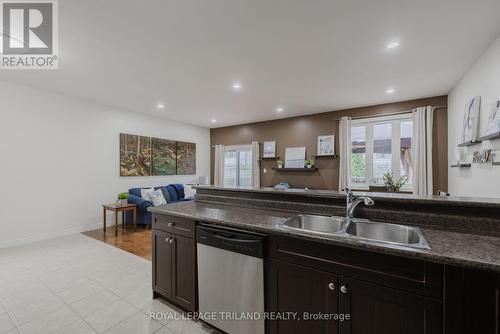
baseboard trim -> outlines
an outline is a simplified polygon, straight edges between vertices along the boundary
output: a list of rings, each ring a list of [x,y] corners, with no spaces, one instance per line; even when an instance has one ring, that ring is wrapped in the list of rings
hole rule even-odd
[[[6,241],[0,242],[0,249],[15,246],[46,240],[66,235],[79,233],[88,231],[93,230],[98,228],[102,228],[102,224],[95,224],[89,226],[72,228],[70,229],[61,230],[48,233],[41,234],[33,236]]]

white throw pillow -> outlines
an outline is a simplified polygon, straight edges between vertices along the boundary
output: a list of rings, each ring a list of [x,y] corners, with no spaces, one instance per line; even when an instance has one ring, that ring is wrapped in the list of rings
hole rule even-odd
[[[185,198],[188,199],[193,199],[196,193],[196,189],[193,189],[191,186],[187,185],[183,185],[184,189]]]
[[[145,200],[147,200],[152,201],[151,196],[151,194],[155,191],[154,188],[144,188],[146,189],[141,189],[141,197]]]
[[[167,203],[165,199],[161,190],[162,189],[157,189],[159,190],[156,190],[151,193],[149,193],[149,195],[154,206],[157,206],[162,205]]]

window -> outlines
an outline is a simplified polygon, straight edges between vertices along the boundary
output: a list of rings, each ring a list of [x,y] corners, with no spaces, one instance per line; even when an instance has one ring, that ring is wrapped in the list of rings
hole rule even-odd
[[[368,189],[370,185],[383,185],[383,175],[387,173],[393,173],[397,180],[402,176],[407,176],[408,180],[403,189],[410,191],[412,187],[411,183],[413,174],[412,143],[412,139],[413,125],[412,118],[407,115],[400,115],[402,116],[382,117],[356,120],[352,121],[351,134],[351,187],[355,189]]]
[[[224,163],[224,186],[238,187],[243,186],[252,186],[252,150],[251,145],[244,145],[242,146],[230,146],[226,147]]]

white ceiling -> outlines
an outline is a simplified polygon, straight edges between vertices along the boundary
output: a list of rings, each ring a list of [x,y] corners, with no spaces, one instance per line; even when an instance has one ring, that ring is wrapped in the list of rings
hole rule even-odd
[[[109,105],[209,127],[229,125],[447,94],[464,73],[500,33],[500,1],[494,0],[172,0],[59,0],[60,52],[60,69],[52,71],[0,71],[0,79],[73,95]],[[389,52],[384,45],[393,40],[401,41],[401,47]],[[231,87],[236,80],[242,84],[242,91],[234,92]],[[167,106],[164,111],[154,110],[159,101]],[[280,104],[286,110],[280,114],[274,111]],[[389,86],[397,90],[392,94],[384,93]]]

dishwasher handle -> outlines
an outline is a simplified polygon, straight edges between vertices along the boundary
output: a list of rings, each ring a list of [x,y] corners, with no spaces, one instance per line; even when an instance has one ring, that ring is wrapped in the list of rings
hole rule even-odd
[[[227,229],[203,225],[197,227],[197,243],[233,252],[260,258],[263,258],[264,239],[264,235],[249,233],[245,231],[231,229]]]

